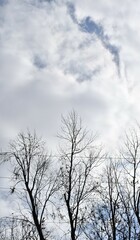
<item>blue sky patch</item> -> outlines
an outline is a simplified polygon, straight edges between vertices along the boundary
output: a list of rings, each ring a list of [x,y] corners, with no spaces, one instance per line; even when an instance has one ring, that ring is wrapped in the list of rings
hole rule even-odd
[[[87,17],[79,24],[82,30],[87,32],[90,33],[95,33],[97,35],[102,37],[104,35],[103,32],[103,27],[99,24],[95,23],[89,16]]]
[[[8,0],[0,0],[0,6],[6,5],[8,2]]]
[[[119,52],[119,48],[114,45],[113,45],[109,43],[105,43],[106,50],[107,48],[112,55],[113,56],[113,60],[116,64],[118,68],[119,73],[120,71],[120,59]]]
[[[80,30],[86,32],[90,34],[95,34],[100,41],[101,41],[103,45],[106,49],[108,51],[109,51],[112,56],[112,59],[116,66],[118,73],[119,76],[120,74],[120,63],[119,48],[116,46],[110,43],[109,38],[107,34],[105,34],[103,26],[99,23],[95,22],[90,16],[85,17],[87,18],[82,19],[82,21],[78,22],[77,17],[76,19],[75,9],[74,5],[69,3],[68,5],[67,3],[68,11],[69,13],[74,22],[80,27]]]
[[[120,62],[119,49],[118,47],[114,45],[109,42],[109,37],[104,33],[104,29],[102,25],[99,23],[97,23],[90,18],[89,16],[84,19],[83,19],[79,25],[82,31],[84,31],[91,34],[95,34],[100,40],[104,46],[110,53],[113,57],[113,60],[117,68],[118,74],[119,76],[120,74]]]

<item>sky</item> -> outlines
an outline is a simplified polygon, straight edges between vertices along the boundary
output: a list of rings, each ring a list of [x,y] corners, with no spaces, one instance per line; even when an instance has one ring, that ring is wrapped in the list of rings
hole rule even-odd
[[[9,140],[14,139],[18,132],[23,131],[27,129],[36,130],[39,135],[45,139],[50,149],[56,150],[56,136],[59,131],[61,123],[61,114],[65,115],[74,109],[81,117],[85,126],[92,131],[98,134],[101,141],[108,150],[115,149],[119,142],[124,131],[132,125],[140,121],[140,56],[140,29],[139,25],[140,19],[140,0],[124,0],[100,0],[96,1],[90,0],[0,0],[0,149],[5,152],[8,148]],[[0,206],[1,204],[0,216],[7,216],[15,205],[15,199],[10,195],[9,190],[5,189],[2,190],[2,186],[6,187],[10,185],[9,180],[0,178]],[[0,176],[6,176],[10,174],[9,168],[0,168]]]
[[[54,144],[61,122],[61,114],[65,115],[74,109],[80,115],[88,129],[99,134],[101,140],[108,148],[116,146],[120,139],[122,132],[130,125],[136,122],[140,122],[140,108],[139,104],[140,98],[140,83],[139,79],[140,73],[140,60],[139,56],[140,48],[140,33],[139,29],[140,11],[140,1],[124,0],[126,1],[114,0],[101,0],[97,1],[89,0],[0,0],[0,114],[0,148],[4,151],[7,147],[10,139],[15,138],[18,132],[27,129],[25,128],[34,129],[45,138],[50,146]]]

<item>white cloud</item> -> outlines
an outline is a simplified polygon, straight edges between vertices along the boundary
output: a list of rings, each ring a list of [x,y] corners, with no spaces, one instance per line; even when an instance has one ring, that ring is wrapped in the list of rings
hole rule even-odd
[[[139,33],[138,28],[139,12],[138,7],[139,3],[137,0],[137,6],[129,1],[122,2],[118,1],[107,1],[107,3],[101,0],[97,2],[91,0],[75,1],[69,1],[73,6],[70,11],[75,10],[75,12],[70,14],[68,7],[68,1],[40,1],[36,0],[24,1],[11,0],[7,4],[0,6],[0,30],[1,36],[0,45],[2,49],[0,53],[0,88],[1,100],[0,102],[1,114],[0,124],[1,128],[1,133],[0,142],[1,146],[6,146],[10,138],[18,131],[27,127],[35,128],[46,137],[48,135],[54,135],[58,128],[61,113],[67,113],[74,107],[83,117],[91,129],[100,131],[106,143],[110,139],[117,139],[119,134],[126,124],[134,118],[139,119],[139,107],[137,103],[139,96]],[[108,36],[108,43],[112,46],[118,47],[120,60],[120,77],[118,74],[111,51],[106,47],[103,39],[93,32],[92,34],[83,31],[78,24],[87,17],[90,17],[96,24],[101,26],[104,32],[104,36]]]
[[[140,45],[139,19],[140,13],[140,2],[136,0],[134,4],[131,0],[122,1],[118,0],[98,1],[89,0],[53,1],[25,0],[21,1],[17,0],[10,0],[5,4],[0,4],[0,110],[1,115],[0,122],[0,148],[6,149],[10,139],[15,137],[18,132],[27,128],[36,129],[39,134],[48,139],[47,142],[53,149],[56,141],[56,135],[60,125],[61,114],[66,114],[74,108],[82,117],[86,126],[91,130],[99,132],[102,142],[106,144],[107,148],[115,146],[123,131],[127,125],[135,120],[140,120],[139,94],[140,88],[139,80],[140,72],[140,57],[139,59]],[[80,23],[88,17],[90,17],[97,27],[101,26],[103,30],[103,35],[94,32],[90,33],[82,30]],[[107,44],[118,49],[120,61],[119,69],[121,74],[119,75],[113,55]],[[3,216],[9,212],[8,208],[9,204],[1,200],[2,211],[0,213]],[[73,4],[69,9],[68,4]],[[108,39],[105,43],[105,35]]]

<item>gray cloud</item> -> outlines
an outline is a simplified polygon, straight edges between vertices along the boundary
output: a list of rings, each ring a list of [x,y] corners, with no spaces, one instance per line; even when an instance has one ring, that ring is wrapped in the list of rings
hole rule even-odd
[[[0,6],[3,6],[7,4],[8,2],[8,0],[0,0]]]
[[[46,62],[44,58],[43,60],[43,57],[36,55],[35,54],[33,61],[33,63],[37,68],[42,69],[43,69],[47,67],[47,63]]]
[[[68,11],[74,22],[80,27],[81,31],[84,31],[90,34],[95,34],[100,40],[105,48],[109,51],[113,58],[112,59],[114,62],[117,68],[118,74],[120,76],[120,52],[118,47],[110,43],[110,40],[107,34],[104,33],[104,29],[102,25],[101,24],[96,22],[89,16],[86,17],[78,22],[76,15],[76,13],[74,5],[72,3],[67,5],[68,7]]]
[[[71,17],[74,22],[77,23],[77,20],[75,11],[75,7],[73,3],[69,2],[67,4],[68,11],[68,15],[69,13]]]
[[[107,30],[107,23],[103,21],[93,17],[98,15],[97,10],[105,4],[99,2],[97,7],[92,7],[93,2],[90,2],[88,9],[84,8],[84,15],[81,11],[80,5],[76,5],[78,1],[65,1],[55,1],[51,4],[45,1],[21,1],[12,0],[7,4],[2,6],[0,11],[3,18],[3,22],[1,26],[1,35],[0,44],[2,47],[0,54],[0,92],[1,96],[0,105],[1,110],[0,129],[1,133],[0,140],[1,146],[6,146],[10,138],[15,136],[18,131],[29,126],[37,129],[46,136],[49,131],[49,136],[54,134],[59,126],[61,113],[67,113],[74,107],[82,116],[87,118],[87,124],[93,131],[100,128],[105,140],[109,138],[116,139],[119,131],[119,126],[124,127],[127,121],[131,118],[133,102],[132,98],[129,98],[125,85],[120,81],[116,72],[116,65],[120,70],[120,55],[118,47],[119,43],[110,37],[115,34],[110,26]],[[105,21],[106,19],[106,10],[102,10]],[[119,114],[121,121],[117,122]],[[138,108],[134,111],[138,113]],[[86,1],[82,1],[82,5]],[[126,47],[126,52],[129,52]]]
[[[120,74],[120,63],[119,48],[116,46],[110,43],[109,38],[104,32],[103,26],[99,23],[99,24],[94,21],[89,17],[86,17],[85,19],[81,21],[80,26],[82,31],[85,31],[91,34],[96,34],[96,35],[101,41],[104,46],[110,53],[113,57],[113,60],[116,65],[116,66],[118,70],[119,76]]]

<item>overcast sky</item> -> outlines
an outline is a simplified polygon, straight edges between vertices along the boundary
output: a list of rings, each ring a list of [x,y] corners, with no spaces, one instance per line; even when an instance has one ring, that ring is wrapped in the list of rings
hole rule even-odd
[[[140,56],[140,1],[124,0],[99,0],[97,1],[89,0],[5,0],[0,0],[0,117],[0,148],[5,149],[10,139],[15,137],[18,132],[27,128],[36,129],[39,134],[48,139],[49,143],[50,136],[54,137],[58,130],[60,124],[61,114],[65,114],[75,109],[83,119],[86,126],[90,129],[99,133],[104,143],[115,144],[126,127],[130,124],[140,120]]]

